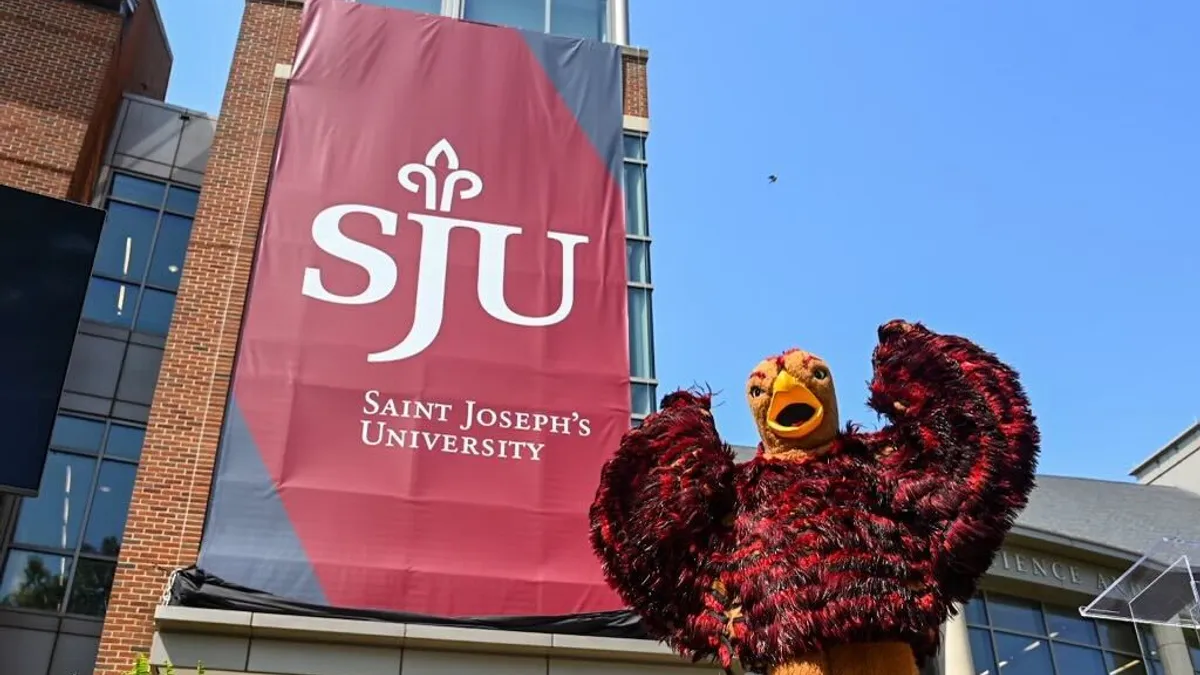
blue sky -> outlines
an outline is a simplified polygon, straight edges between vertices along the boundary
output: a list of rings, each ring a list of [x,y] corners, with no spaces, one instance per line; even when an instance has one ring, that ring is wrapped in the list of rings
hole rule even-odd
[[[632,41],[650,49],[650,198],[659,378],[663,389],[705,381],[721,392],[718,424],[732,443],[756,441],[742,402],[743,380],[760,357],[794,344],[826,356],[833,368],[844,416],[875,424],[864,404],[875,325],[896,316],[927,322],[934,329],[966,335],[991,348],[1021,371],[1043,426],[1043,472],[1115,479],[1200,417],[1199,283],[1195,258],[1200,249],[1200,102],[1195,69],[1200,62],[1200,3],[1178,0],[1140,5],[1116,0],[1057,0],[1053,3],[929,2],[830,2],[729,3],[712,0],[632,0]],[[169,101],[210,112],[219,110],[243,0],[159,0],[176,59]]]

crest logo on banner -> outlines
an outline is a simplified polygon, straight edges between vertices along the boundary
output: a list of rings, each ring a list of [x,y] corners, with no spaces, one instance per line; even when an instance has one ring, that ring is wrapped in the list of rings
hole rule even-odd
[[[561,323],[573,311],[576,247],[589,242],[589,236],[549,230],[546,238],[558,242],[562,257],[561,298],[555,312],[542,316],[528,316],[513,311],[504,297],[506,248],[509,237],[522,233],[522,227],[463,219],[429,213],[408,213],[406,218],[421,227],[422,234],[413,325],[407,335],[388,350],[367,354],[369,362],[392,362],[414,357],[432,345],[440,332],[444,316],[450,235],[455,228],[471,229],[479,235],[477,297],[481,307],[495,320],[518,326],[543,327]],[[358,204],[340,204],[326,208],[317,215],[312,224],[312,239],[323,252],[361,267],[368,274],[367,288],[352,296],[332,294],[323,284],[319,267],[305,268],[301,294],[323,302],[345,305],[369,305],[387,299],[396,287],[399,272],[394,258],[379,249],[347,237],[340,229],[341,219],[350,214],[363,214],[376,219],[384,235],[397,236],[399,214],[378,207]],[[459,157],[447,139],[441,139],[428,151],[424,164],[408,163],[399,170],[398,181],[407,191],[424,194],[425,210],[451,213],[459,184],[465,184],[456,196],[466,201],[482,195],[484,182],[478,173],[459,167]],[[437,166],[439,158],[445,158],[448,174],[439,191]]]

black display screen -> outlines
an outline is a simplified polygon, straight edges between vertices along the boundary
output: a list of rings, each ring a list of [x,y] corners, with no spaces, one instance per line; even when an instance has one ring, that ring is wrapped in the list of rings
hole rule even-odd
[[[0,185],[0,420],[4,425],[0,441],[0,491],[36,496],[94,258],[104,220],[103,210]]]

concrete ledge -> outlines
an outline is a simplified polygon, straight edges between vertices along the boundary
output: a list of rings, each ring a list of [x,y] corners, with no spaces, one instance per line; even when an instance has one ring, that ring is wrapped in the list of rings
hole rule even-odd
[[[645,640],[641,640],[565,635],[552,635],[553,652],[556,656],[605,660],[611,659],[647,663],[676,664],[693,665],[678,656],[664,644]]]
[[[532,655],[549,655],[553,650],[553,638],[550,634],[527,632],[425,625],[419,624],[407,624],[405,628],[404,646],[424,649]]]
[[[300,616],[167,606],[158,606],[154,614],[157,631],[155,657],[165,657],[165,644],[172,636],[187,637],[211,636],[223,638],[237,636],[276,643],[287,641],[308,644],[371,646],[454,652],[467,652],[613,661],[684,666],[694,665],[679,657],[663,644],[646,640],[560,635],[542,633]]]
[[[625,55],[637,58],[643,61],[648,61],[649,57],[649,50],[645,48],[626,45],[621,46],[621,52]]]
[[[623,126],[624,130],[638,132],[648,134],[650,130],[650,122],[649,118],[629,115],[624,115],[623,120]]]
[[[155,612],[155,626],[161,630],[184,632],[200,632],[214,634],[249,635],[253,614],[248,612],[165,606],[159,605]],[[200,626],[204,626],[202,630],[189,630]]]
[[[343,619],[295,616],[275,614],[252,613],[250,623],[250,633],[252,637],[276,640],[299,640],[317,642],[333,642],[345,644],[388,646],[403,646],[406,628],[404,624]],[[204,610],[218,612],[222,610]],[[337,636],[331,640],[328,636]]]

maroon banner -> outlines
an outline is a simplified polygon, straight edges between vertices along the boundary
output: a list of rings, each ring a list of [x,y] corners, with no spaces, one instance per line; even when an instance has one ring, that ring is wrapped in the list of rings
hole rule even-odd
[[[630,423],[624,228],[620,182],[621,112],[620,54],[617,47],[332,0],[308,0],[283,119],[200,565],[216,576],[272,593],[336,606],[391,609],[446,616],[563,614],[620,608],[589,549],[587,514],[602,463]]]

